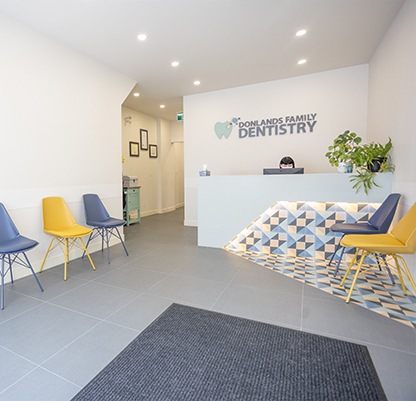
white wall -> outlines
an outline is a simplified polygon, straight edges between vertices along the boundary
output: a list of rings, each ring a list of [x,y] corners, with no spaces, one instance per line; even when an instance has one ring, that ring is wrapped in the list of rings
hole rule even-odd
[[[283,156],[290,155],[295,159],[296,165],[304,167],[306,173],[336,172],[324,156],[334,137],[347,129],[354,131],[365,139],[367,122],[368,65],[362,65],[353,67],[271,82],[184,97],[185,179],[185,225],[197,225],[197,177],[202,164],[207,164],[212,175],[261,174],[264,167],[276,167]],[[228,139],[217,137],[214,127],[217,122],[223,122],[233,118],[240,118],[240,122],[300,115],[315,113],[317,121],[312,133],[305,133],[239,138],[237,125],[234,127]]]
[[[416,119],[416,79],[415,75],[416,55],[416,1],[407,1],[399,13],[370,62],[368,135],[370,140],[387,141],[388,137],[392,138],[394,147],[393,152],[396,169],[394,177],[394,190],[403,194],[403,201],[409,208],[416,200],[416,137],[415,133]]]
[[[183,128],[183,122],[181,121],[179,122],[172,122],[171,125],[171,139],[173,143],[179,142],[183,142],[184,141]]]
[[[171,134],[175,124],[166,120],[155,118],[124,106],[122,110],[123,118],[123,155],[124,159],[123,168],[123,174],[137,176],[141,190],[141,217],[172,211],[184,205],[183,176],[183,143],[172,143]],[[140,136],[140,129],[148,130],[148,143],[158,145],[158,158],[150,158],[148,150],[139,150],[139,157],[129,157],[129,141],[141,143]],[[131,117],[130,122],[124,123],[126,117]]]
[[[393,143],[393,160],[396,167],[393,184],[393,191],[402,194],[400,216],[411,207],[416,200],[416,137],[415,133],[416,119],[416,79],[415,75],[416,53],[416,1],[406,1],[370,62],[368,135],[370,140],[384,141],[391,136]],[[416,256],[407,258],[414,277],[416,275]]]
[[[136,82],[72,50],[67,48],[28,28],[0,15],[0,47],[2,51],[0,67],[0,133],[2,153],[0,159],[0,201],[5,205],[21,233],[39,241],[40,245],[28,254],[37,271],[51,239],[43,233],[41,199],[47,196],[63,196],[79,223],[85,224],[82,196],[86,191],[100,194],[111,215],[122,217],[121,164],[121,104]],[[62,254],[57,249],[48,260],[46,267],[61,264],[63,260]],[[26,273],[26,269],[18,268],[16,272],[16,278]]]

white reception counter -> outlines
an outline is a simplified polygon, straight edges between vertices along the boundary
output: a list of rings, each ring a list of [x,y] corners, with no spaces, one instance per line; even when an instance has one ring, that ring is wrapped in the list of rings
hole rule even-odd
[[[376,181],[380,187],[374,187],[367,196],[362,190],[358,194],[352,188],[349,174],[319,174],[285,175],[233,176],[218,176],[200,177],[198,183],[198,245],[217,248],[222,248],[236,235],[269,207],[278,201],[350,202],[380,203],[391,193],[392,179],[392,173],[377,174]]]

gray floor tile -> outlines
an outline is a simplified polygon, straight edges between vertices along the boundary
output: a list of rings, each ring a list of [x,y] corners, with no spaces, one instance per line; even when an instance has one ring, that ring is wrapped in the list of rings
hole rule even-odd
[[[40,364],[69,343],[98,323],[96,319],[89,317],[55,306],[48,304],[43,304],[0,325],[0,345],[9,350],[28,359],[34,363]]]
[[[368,346],[369,351],[379,377],[381,381],[388,400],[395,401],[414,401],[416,398],[416,354],[412,355],[403,352],[391,350],[373,346]]]
[[[0,394],[0,401],[58,401],[69,400],[79,392],[80,388],[77,386],[41,368],[37,368],[8,389],[4,392]]]
[[[179,303],[189,303],[203,307],[208,308],[213,304],[227,286],[225,284],[211,280],[206,280],[183,276],[178,276],[170,276],[150,289],[147,293],[152,295],[169,298]]]
[[[188,261],[188,259],[182,255],[177,250],[175,254],[169,253],[169,250],[163,250],[165,251],[159,250],[149,253],[144,256],[139,257],[131,261],[124,267],[137,269],[135,268],[150,270],[157,272],[169,274],[179,269],[182,265]]]
[[[167,274],[148,270],[135,268],[131,265],[130,268],[121,268],[100,277],[95,280],[95,282],[108,284],[112,286],[128,289],[138,292],[144,292],[159,282],[167,277]]]
[[[34,298],[5,289],[5,308],[2,310],[0,310],[0,324],[14,317],[42,304],[42,302],[35,299]]]
[[[80,337],[42,364],[42,367],[82,387],[85,385],[97,374],[113,359],[138,335],[137,331],[105,322],[102,322]]]
[[[343,302],[324,301],[320,299],[308,298],[307,302],[304,301],[302,326],[304,330],[338,338],[348,339],[354,342],[358,342],[364,344],[373,344],[407,352],[414,352],[415,333],[413,329],[390,319],[356,305],[350,304]]]
[[[317,288],[313,285],[305,285],[304,288],[304,296],[306,299],[311,298],[316,299],[320,299],[324,301],[330,301],[338,303],[342,303],[345,304],[345,299],[335,296],[327,292]]]
[[[17,355],[0,347],[0,356],[1,364],[4,370],[0,376],[0,393],[6,389],[22,377],[29,373],[31,371],[36,368],[36,365]],[[1,394],[0,397],[1,400]]]
[[[39,279],[44,290],[43,292],[40,291],[32,277],[26,277],[20,280],[12,287],[10,287],[13,291],[24,294],[43,301],[48,301],[67,292],[72,290],[77,287],[85,284],[85,280],[70,276],[64,282],[62,273],[57,274],[57,271],[54,267],[53,271],[45,271],[38,275]]]
[[[249,287],[262,289],[285,294],[301,296],[303,289],[303,284],[284,275],[270,269],[258,265],[252,264],[254,266],[249,266],[240,269],[240,270],[233,280],[233,285],[239,285]]]
[[[213,306],[212,310],[236,316],[298,329],[301,327],[301,312],[302,298],[295,295],[289,295],[257,288],[247,287],[232,284],[228,286],[224,292]]]
[[[139,291],[133,291],[95,282],[89,282],[52,300],[51,303],[70,309],[70,310],[86,314],[100,319],[104,319],[140,295]]]
[[[144,329],[152,322],[165,310],[173,303],[170,299],[144,294],[139,297],[109,317],[106,321],[112,322],[124,326],[131,328],[138,331],[142,331]]]
[[[235,276],[239,269],[238,265],[234,263],[230,263],[226,260],[219,264],[218,258],[211,259],[207,258],[202,259],[196,258],[191,261],[186,263],[181,267],[175,271],[174,275],[180,275],[197,278],[218,281],[224,283],[229,283]]]
[[[72,259],[67,266],[67,281],[75,278],[85,280],[83,281],[88,281],[95,278],[98,274],[102,274],[104,270],[98,269],[102,266],[94,263],[96,267],[96,270],[93,269],[87,258],[82,259],[78,258],[76,259]],[[50,271],[61,277],[61,280],[63,280],[64,265],[62,264],[46,270],[39,274],[39,279],[43,281],[43,275]]]

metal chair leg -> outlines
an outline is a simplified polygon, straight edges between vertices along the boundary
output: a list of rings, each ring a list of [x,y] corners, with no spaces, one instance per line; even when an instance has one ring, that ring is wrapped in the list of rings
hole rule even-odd
[[[2,311],[4,308],[4,261],[5,255],[3,255],[2,259],[1,276],[1,296],[0,307]]]
[[[91,232],[87,241],[86,248],[88,248],[88,246],[92,238],[94,232],[94,228],[92,232]],[[83,251],[83,253],[81,257],[81,259],[83,259],[85,255],[85,251]]]
[[[340,264],[342,260],[343,256],[345,252],[345,247],[342,247],[341,254],[337,264],[337,266],[334,273],[334,277],[336,277],[339,270]]]
[[[13,275],[12,264],[11,258],[9,254],[8,257],[9,269],[10,271],[11,283],[14,283]]]
[[[26,253],[23,252],[23,254],[26,260],[27,264],[33,275],[41,291],[43,292],[44,290],[35,272],[34,271],[32,266],[26,254]]]
[[[332,256],[328,264],[327,265],[327,266],[331,266],[333,260],[337,252],[341,246],[341,241],[345,234],[340,238],[340,239],[333,254],[332,255]]]
[[[82,244],[84,250],[89,260],[91,265],[93,268],[93,270],[96,270],[96,268],[92,260],[88,251],[82,238],[79,238],[79,239]]]
[[[108,234],[109,230],[107,229],[105,229],[105,237],[106,235],[105,239],[107,248],[107,256],[108,264],[110,264],[110,251],[109,240],[109,236]],[[103,230],[104,232],[104,229]]]
[[[383,260],[387,271],[389,276],[393,286],[394,284],[395,286],[395,281],[393,276],[391,272],[391,270],[388,264],[386,259],[386,255],[382,254],[379,254],[379,255]]]
[[[39,271],[41,273],[43,269],[45,263],[48,255],[51,249],[53,241],[54,241],[54,238],[52,238],[50,242],[49,246],[43,260],[41,267]]]
[[[346,303],[349,303],[351,297],[356,283],[364,260],[367,253],[365,250],[362,255],[359,263],[350,288],[346,301]]]
[[[122,244],[124,249],[127,256],[129,256],[129,255],[124,242],[119,231],[117,227],[115,227],[116,230],[119,238]]]
[[[341,281],[340,285],[343,286],[348,275],[353,265],[356,261],[358,256],[359,250],[360,249],[357,249],[346,271]]]

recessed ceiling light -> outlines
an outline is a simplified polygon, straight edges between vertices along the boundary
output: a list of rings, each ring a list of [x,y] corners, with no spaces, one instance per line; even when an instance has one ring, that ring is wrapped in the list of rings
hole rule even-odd
[[[173,61],[171,64],[172,67],[176,67],[179,66],[179,62],[177,61]]]
[[[161,109],[164,109],[165,107],[164,103],[163,105],[162,103],[160,106]]]
[[[302,65],[300,64],[304,64],[308,61],[305,59],[300,59],[297,63],[297,64]]]
[[[300,30],[296,32],[296,36],[302,36],[306,34],[307,32],[307,30],[305,29],[301,29],[303,30]]]
[[[196,80],[196,82],[195,80],[193,84],[196,86],[200,85],[200,81]]]
[[[139,34],[138,36],[138,40],[143,41],[145,41],[147,39],[147,35],[145,34]]]
[[[139,97],[141,95],[137,92],[136,92],[132,95],[135,97]]]

